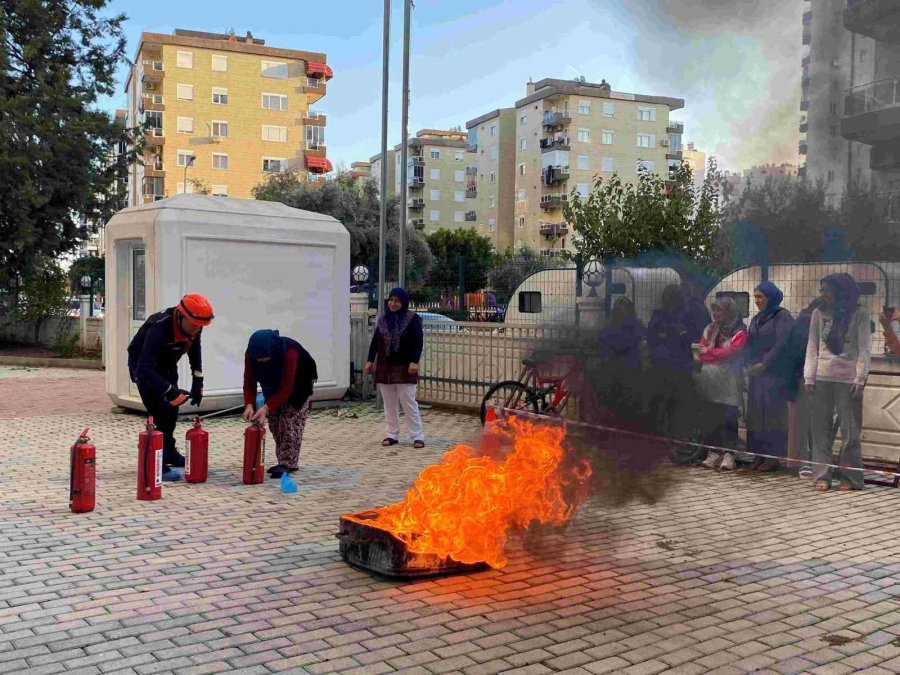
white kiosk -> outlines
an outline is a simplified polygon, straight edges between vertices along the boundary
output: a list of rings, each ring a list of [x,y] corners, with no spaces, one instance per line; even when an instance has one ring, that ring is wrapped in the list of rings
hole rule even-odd
[[[272,202],[185,194],[118,212],[107,224],[106,291],[106,377],[108,394],[118,406],[140,410],[144,408],[128,373],[126,348],[136,331],[150,314],[175,305],[185,293],[202,293],[212,302],[216,319],[202,334],[202,350],[205,391],[201,411],[216,410],[241,404],[244,354],[250,333],[268,327],[300,341],[316,360],[319,377],[312,400],[339,399],[349,387],[350,349],[349,289],[350,279],[350,235],[341,223],[332,217],[296,209]],[[180,384],[189,389],[189,367],[185,356],[180,364]],[[198,409],[185,405],[181,412],[193,412]]]

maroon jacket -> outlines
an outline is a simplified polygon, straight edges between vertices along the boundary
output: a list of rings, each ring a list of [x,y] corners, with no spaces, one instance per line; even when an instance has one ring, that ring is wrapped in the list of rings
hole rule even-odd
[[[409,367],[411,363],[418,363],[422,353],[424,340],[421,318],[415,313],[400,338],[400,348],[398,352],[388,356],[386,340],[376,325],[367,360],[375,362],[375,384],[418,384],[418,374],[409,374]]]

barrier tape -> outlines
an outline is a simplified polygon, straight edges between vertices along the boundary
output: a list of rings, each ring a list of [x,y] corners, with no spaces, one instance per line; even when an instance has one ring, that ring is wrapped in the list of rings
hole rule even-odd
[[[690,441],[625,430],[620,428],[586,423],[515,409],[497,407],[499,413],[510,413],[514,415],[544,421],[560,422],[564,426],[571,426],[604,431],[631,437],[682,446],[688,446],[715,452],[748,455],[765,459],[773,459],[782,462],[796,462],[806,466],[816,466],[847,471],[861,471],[868,474],[900,479],[900,472],[872,469],[862,469],[845,465],[818,462],[765,454]]]

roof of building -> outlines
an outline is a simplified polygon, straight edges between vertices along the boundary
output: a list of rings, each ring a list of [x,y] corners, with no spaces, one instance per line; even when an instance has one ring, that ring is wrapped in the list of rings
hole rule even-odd
[[[351,162],[351,168],[355,169],[358,168],[370,168],[371,166],[370,162],[361,161]]]
[[[475,126],[496,117],[499,117],[503,109],[496,109],[492,111],[484,114],[471,120],[466,123],[466,128],[470,129]]]
[[[467,145],[467,133],[459,131],[440,130],[430,129],[422,129],[416,133],[415,138],[410,138],[408,142],[410,147],[427,146],[436,146],[465,148]],[[399,152],[402,148],[402,144],[398,144],[394,146],[394,152]]]
[[[684,107],[685,100],[668,97],[612,91],[608,83],[604,82],[599,83],[579,82],[549,78],[545,78],[533,84],[534,92],[516,102],[517,108],[554,95],[570,95],[649,103],[664,105],[668,106],[670,110],[676,110]]]

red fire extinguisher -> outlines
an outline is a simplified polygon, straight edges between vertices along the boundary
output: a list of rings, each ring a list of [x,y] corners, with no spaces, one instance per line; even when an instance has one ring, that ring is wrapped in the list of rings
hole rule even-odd
[[[148,418],[146,428],[139,434],[138,453],[137,500],[159,500],[162,495],[163,438],[162,432],[155,429],[152,416]]]
[[[208,476],[208,452],[209,436],[207,431],[203,429],[201,419],[198,415],[194,421],[194,426],[186,432],[185,479],[187,483],[205,483]]]
[[[96,463],[96,448],[90,441],[86,427],[70,450],[70,483],[69,506],[74,513],[86,513],[95,509]]]
[[[243,484],[255,484],[262,483],[264,479],[263,469],[265,458],[266,430],[262,425],[254,423],[246,427],[244,445],[243,474]]]

